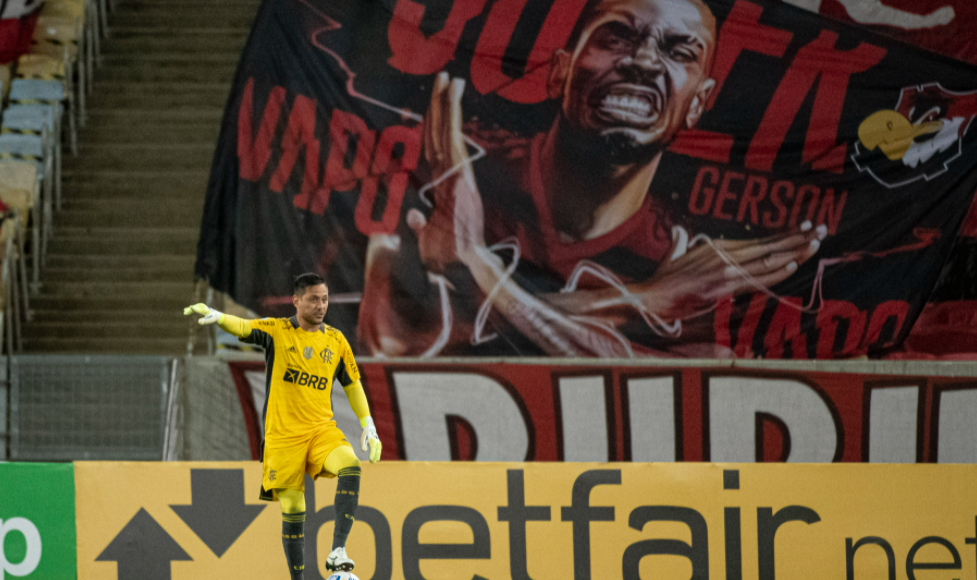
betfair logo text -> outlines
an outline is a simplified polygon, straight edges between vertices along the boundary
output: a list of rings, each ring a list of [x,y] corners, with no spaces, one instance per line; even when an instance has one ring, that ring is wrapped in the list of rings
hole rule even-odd
[[[0,579],[4,578],[6,573],[15,576],[26,576],[32,573],[39,565],[42,552],[42,543],[40,533],[34,523],[24,517],[13,517],[5,521],[0,518]],[[15,531],[21,538],[21,545],[26,544],[26,553],[19,563],[9,561],[4,552],[6,536]]]
[[[285,372],[283,379],[284,382],[296,384],[302,386],[307,386],[321,390],[325,390],[329,383],[327,378],[314,375],[296,369],[288,368]]]

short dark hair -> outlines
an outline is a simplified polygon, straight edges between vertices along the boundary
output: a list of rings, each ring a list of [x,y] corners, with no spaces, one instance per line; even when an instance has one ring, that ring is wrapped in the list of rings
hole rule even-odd
[[[306,272],[295,277],[293,287],[293,295],[300,296],[304,295],[306,288],[312,286],[326,283],[323,277],[313,272]]]

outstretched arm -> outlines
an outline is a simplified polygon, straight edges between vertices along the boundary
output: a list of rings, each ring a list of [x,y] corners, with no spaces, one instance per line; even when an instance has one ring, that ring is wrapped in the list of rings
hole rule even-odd
[[[197,303],[184,309],[184,315],[190,315],[194,313],[202,315],[197,324],[204,325],[216,323],[221,329],[231,334],[240,338],[247,337],[251,332],[251,327],[245,320],[232,315],[226,314],[211,308],[202,303]]]

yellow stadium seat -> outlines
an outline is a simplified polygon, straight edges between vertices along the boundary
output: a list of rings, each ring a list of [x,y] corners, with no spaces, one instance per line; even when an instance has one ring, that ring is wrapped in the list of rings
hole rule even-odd
[[[75,89],[74,93],[77,100],[77,119],[80,126],[85,124],[85,98],[90,80],[88,73],[91,63],[82,46],[84,35],[84,17],[66,17],[40,16],[34,31],[32,53],[65,58],[65,62],[69,63],[72,70],[66,76],[74,85]]]
[[[16,79],[38,81],[56,81],[61,83],[61,94],[57,101],[67,100],[69,127],[70,146],[73,154],[77,154],[77,133],[75,119],[75,102],[69,76],[65,75],[66,65],[66,55],[55,56],[29,53],[19,57],[15,70]],[[51,105],[57,105],[58,109],[54,131],[54,138],[60,142],[61,136],[61,112],[62,104],[58,103],[52,103],[50,95],[40,95],[36,97],[31,95],[24,95],[27,104],[40,102]]]

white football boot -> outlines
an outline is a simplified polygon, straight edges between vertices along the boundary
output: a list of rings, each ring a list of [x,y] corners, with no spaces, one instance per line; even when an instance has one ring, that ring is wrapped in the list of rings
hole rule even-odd
[[[354,562],[347,555],[344,547],[339,547],[332,550],[326,560],[326,569],[330,571],[351,571],[354,567]]]

